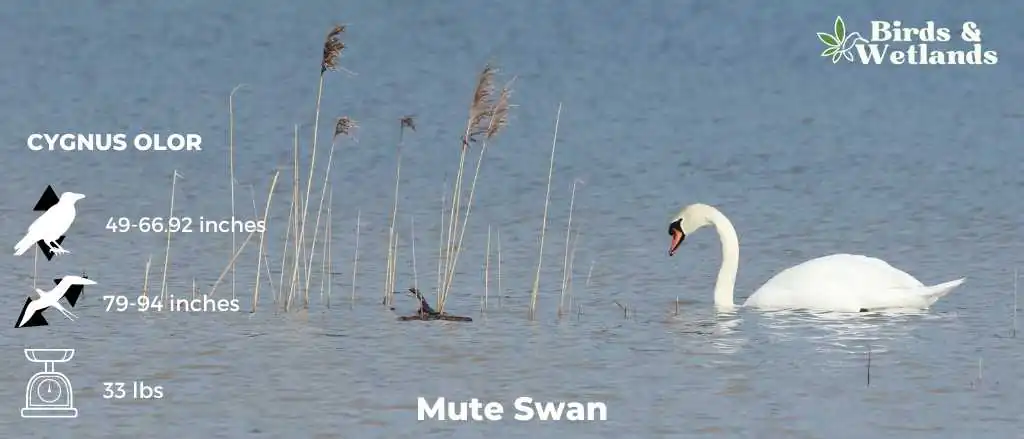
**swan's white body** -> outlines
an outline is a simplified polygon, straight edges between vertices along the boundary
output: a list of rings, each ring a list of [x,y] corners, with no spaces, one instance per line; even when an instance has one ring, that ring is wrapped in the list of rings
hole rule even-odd
[[[927,309],[938,300],[964,282],[964,278],[932,286],[926,286],[911,275],[890,265],[885,261],[872,257],[848,254],[834,254],[813,259],[781,271],[770,279],[745,301],[743,306],[764,309],[800,309],[822,311],[853,312],[906,309]],[[739,242],[735,229],[726,216],[713,207],[705,204],[693,204],[683,209],[673,220],[670,230],[677,230],[679,234],[673,242],[670,256],[686,236],[707,225],[715,226],[722,244],[723,261],[715,287],[715,305],[721,308],[734,308],[734,288],[738,267]]]

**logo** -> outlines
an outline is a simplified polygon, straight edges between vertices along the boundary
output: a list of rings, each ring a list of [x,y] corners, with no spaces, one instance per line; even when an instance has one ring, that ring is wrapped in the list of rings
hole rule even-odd
[[[982,41],[982,32],[978,24],[972,21],[965,21],[960,24],[959,41],[953,41],[953,32],[948,27],[938,27],[934,21],[925,21],[923,27],[911,27],[898,20],[874,20],[870,22],[870,38],[865,38],[858,32],[849,32],[843,18],[837,16],[833,26],[833,33],[818,32],[817,37],[826,46],[820,56],[828,58],[835,64],[844,59],[848,62],[868,65],[875,64],[916,65],[993,65],[998,63],[998,51],[986,49]]]

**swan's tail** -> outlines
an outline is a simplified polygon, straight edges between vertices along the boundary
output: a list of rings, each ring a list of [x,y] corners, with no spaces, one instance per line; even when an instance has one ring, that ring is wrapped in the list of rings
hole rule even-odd
[[[919,291],[919,294],[924,297],[929,307],[930,306],[953,290],[964,282],[967,278],[962,278],[955,280],[931,286],[925,287]]]
[[[14,256],[19,256],[23,254],[32,247],[32,246],[36,241],[32,240],[30,236],[27,235],[17,243],[14,248],[15,250]]]

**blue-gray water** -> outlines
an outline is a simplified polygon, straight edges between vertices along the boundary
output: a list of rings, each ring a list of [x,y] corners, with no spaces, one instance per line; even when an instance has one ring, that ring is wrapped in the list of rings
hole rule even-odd
[[[198,2],[96,2],[9,2],[0,18],[3,181],[0,227],[6,243],[16,243],[33,217],[31,207],[46,184],[87,194],[65,245],[72,253],[38,265],[38,282],[85,271],[94,279],[72,322],[49,310],[51,326],[3,330],[0,425],[5,437],[98,438],[648,437],[855,438],[871,437],[1022,438],[1022,337],[1012,338],[1014,269],[1021,265],[1022,170],[1020,4],[1009,2],[900,1],[760,3],[565,1]],[[745,311],[715,316],[710,296],[720,256],[714,232],[700,231],[675,258],[666,257],[668,218],[692,201],[715,204],[734,221],[743,242],[737,293],[742,299],[778,270],[827,253],[850,252],[879,256],[930,284],[966,276],[966,284],[921,315],[833,318]],[[266,236],[273,287],[263,279],[257,313],[106,313],[102,294],[139,295],[147,261],[152,256],[151,289],[160,289],[166,236],[155,233],[111,233],[104,228],[109,217],[167,217],[172,173],[178,169],[175,216],[229,217],[228,94],[239,83],[247,84],[236,93],[236,215],[249,219],[262,212],[274,168],[282,169]],[[400,323],[381,305],[400,116],[415,114],[418,131],[406,134],[401,177],[399,288],[417,283],[434,298],[442,188],[453,180],[474,77],[488,60],[497,63],[503,83],[515,76],[512,121],[487,150],[448,311],[475,317],[473,324]],[[291,189],[292,127],[298,123],[302,154],[308,158],[323,36],[335,22],[348,23],[341,71],[325,75],[318,159],[322,170],[335,118],[348,114],[360,124],[354,139],[340,138],[333,164],[331,309],[322,306],[319,277],[314,274],[310,311],[273,312]],[[863,66],[828,62],[814,33],[829,30],[837,13],[863,34],[870,19],[933,20],[956,30],[964,19],[979,23],[986,47],[1000,51],[996,66]],[[599,400],[608,403],[609,420],[591,423],[417,423],[416,396],[509,401],[523,395],[545,400]],[[30,152],[24,142],[31,132],[199,132],[204,140],[202,153]],[[26,381],[39,369],[21,354],[23,348],[76,348],[74,360],[57,368],[71,378],[80,415],[74,420],[21,419]],[[171,294],[188,295],[194,279],[208,293],[231,256],[231,234],[175,235],[167,280]],[[559,102],[562,106],[537,321],[526,316],[536,262],[552,133]],[[33,287],[32,253],[0,258],[0,276],[8,287],[0,305],[11,322]],[[580,232],[574,263],[572,316],[557,318],[571,188],[579,178],[572,223]],[[163,386],[166,397],[155,401],[105,400],[101,382],[135,380]],[[247,312],[256,271],[258,233],[240,255],[234,290]],[[501,248],[501,294],[493,255],[487,313],[480,315],[488,224]],[[361,230],[355,304],[351,303],[356,218]],[[216,297],[231,298],[231,274],[216,289]],[[413,217],[416,231],[416,271],[410,254]],[[398,314],[413,309],[410,299],[400,296]],[[628,320],[616,302],[632,310]]]

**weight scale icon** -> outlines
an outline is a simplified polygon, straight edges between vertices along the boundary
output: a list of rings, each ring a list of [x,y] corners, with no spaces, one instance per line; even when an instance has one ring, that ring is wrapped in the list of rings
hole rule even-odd
[[[26,418],[76,418],[79,412],[73,405],[72,387],[70,381],[63,373],[53,371],[55,363],[64,363],[70,361],[75,353],[75,349],[24,349],[24,353],[27,359],[34,363],[44,363],[44,370],[33,375],[30,379],[26,388],[26,405],[21,410],[21,417]]]

